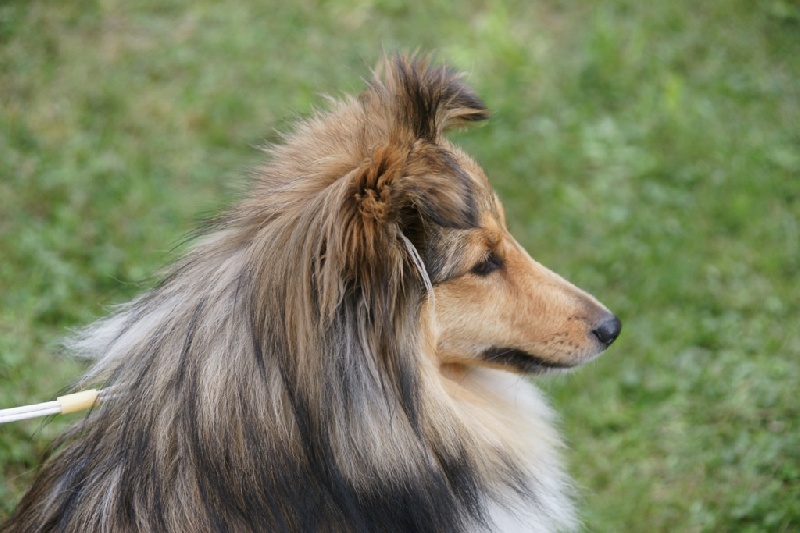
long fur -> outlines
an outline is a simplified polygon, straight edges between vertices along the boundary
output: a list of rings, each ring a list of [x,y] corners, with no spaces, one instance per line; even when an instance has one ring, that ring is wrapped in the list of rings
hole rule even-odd
[[[97,359],[78,387],[101,384],[111,395],[58,441],[3,531],[123,532],[128,531],[554,531],[576,527],[568,482],[558,459],[559,442],[547,405],[509,360],[500,341],[476,339],[474,366],[457,358],[472,349],[457,344],[466,336],[452,334],[469,311],[488,323],[506,320],[489,306],[470,305],[458,284],[487,281],[499,258],[470,273],[468,262],[480,261],[476,234],[490,225],[505,236],[502,210],[479,168],[441,135],[448,128],[487,118],[486,107],[458,74],[420,58],[386,58],[363,94],[345,99],[299,124],[279,145],[268,148],[268,162],[256,171],[249,194],[210,224],[207,232],[156,288],[84,330],[70,345],[75,355]],[[562,298],[564,307],[594,306],[580,316],[595,316],[596,301],[578,292]],[[504,332],[501,336],[517,351],[537,349]],[[574,356],[577,350],[543,353],[548,357]],[[527,269],[538,267],[510,245]],[[510,295],[522,301],[530,281]],[[503,267],[508,277],[514,264],[510,255]]]

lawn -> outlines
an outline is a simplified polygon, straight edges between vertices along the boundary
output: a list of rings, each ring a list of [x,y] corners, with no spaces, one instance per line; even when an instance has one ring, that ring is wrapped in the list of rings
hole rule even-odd
[[[374,0],[273,2],[4,0],[0,10],[0,408],[50,400],[81,372],[81,364],[57,357],[59,338],[151,285],[197,219],[227,204],[239,180],[262,157],[254,147],[276,138],[275,131],[324,102],[321,93],[355,92],[383,49],[427,50],[465,70],[494,113],[489,125],[453,136],[483,165],[506,204],[511,230],[535,258],[598,296],[624,320],[622,338],[598,361],[570,376],[538,381],[561,412],[570,468],[581,489],[586,531],[796,531],[800,529],[800,66],[800,3],[796,0],[675,0],[670,2],[530,0],[475,2]],[[79,415],[47,421],[22,422],[0,426],[0,520],[12,510],[49,440]]]

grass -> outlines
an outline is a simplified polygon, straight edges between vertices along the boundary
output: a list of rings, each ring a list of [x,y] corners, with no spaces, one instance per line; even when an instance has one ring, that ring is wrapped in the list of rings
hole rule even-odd
[[[800,4],[796,0],[614,1],[582,3],[559,0],[455,3],[439,0],[412,5],[396,0],[265,2],[96,1],[76,3],[8,0],[0,10],[0,408],[48,400],[80,373],[80,364],[55,357],[59,337],[152,284],[152,273],[174,256],[169,252],[199,216],[225,204],[230,186],[260,157],[252,147],[275,137],[273,130],[322,103],[319,92],[355,91],[382,47],[431,50],[465,70],[495,113],[491,124],[456,137],[486,168],[506,204],[512,230],[536,258],[598,296],[623,318],[623,336],[606,356],[574,375],[541,383],[562,414],[570,467],[582,490],[586,531],[790,531],[800,529],[800,327]],[[12,510],[48,441],[73,418],[11,424],[0,427],[0,519]]]

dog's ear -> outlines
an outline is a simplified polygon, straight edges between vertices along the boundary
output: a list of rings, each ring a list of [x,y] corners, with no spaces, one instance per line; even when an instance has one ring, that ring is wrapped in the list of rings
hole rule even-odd
[[[403,224],[405,218],[416,216],[444,227],[468,228],[477,225],[477,209],[472,190],[474,186],[470,178],[440,141],[440,135],[450,127],[486,119],[489,115],[486,106],[472,89],[461,81],[461,75],[442,65],[432,66],[428,59],[398,55],[384,59],[376,70],[375,79],[361,98],[368,116],[381,118],[383,122],[378,134],[373,130],[367,142],[375,143],[353,177],[361,213],[374,219]]]
[[[364,121],[360,128],[360,147],[363,151],[363,159],[331,189],[330,204],[337,215],[326,224],[326,245],[320,255],[326,257],[315,276],[321,288],[321,299],[330,310],[342,296],[348,283],[355,283],[370,302],[371,312],[390,320],[400,281],[410,272],[406,267],[409,258],[400,234],[414,237],[414,231],[429,224],[445,227],[466,229],[478,225],[478,212],[475,189],[477,184],[458,163],[448,145],[441,142],[441,134],[449,127],[488,118],[486,107],[473,90],[461,82],[459,75],[443,66],[430,66],[425,59],[397,57],[386,60],[370,87],[361,96],[360,113]]]
[[[471,87],[462,82],[463,75],[443,65],[432,65],[427,57],[412,57],[397,55],[392,57],[385,58],[375,71],[375,77],[367,92],[369,96],[376,97],[381,100],[380,105],[393,111],[394,126],[409,130],[415,139],[422,139],[432,142],[445,131],[451,127],[484,120],[489,117],[487,107]]]

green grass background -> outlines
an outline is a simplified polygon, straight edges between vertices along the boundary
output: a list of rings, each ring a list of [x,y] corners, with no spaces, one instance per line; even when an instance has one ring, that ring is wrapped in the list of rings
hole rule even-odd
[[[522,0],[477,2],[374,0],[324,1],[80,1],[5,0],[0,5],[0,408],[48,400],[80,373],[81,365],[56,357],[58,338],[152,285],[152,273],[172,258],[171,248],[199,217],[226,204],[230,189],[260,157],[255,148],[298,115],[324,103],[319,93],[355,92],[382,49],[427,49],[464,70],[495,113],[488,126],[455,136],[486,168],[506,205],[512,231],[537,259],[598,296],[623,318],[623,336],[604,357],[573,375],[540,382],[562,413],[570,469],[581,488],[586,531],[800,531],[800,287],[800,4],[797,0],[613,1]],[[79,415],[45,422],[33,421],[0,426],[0,519],[12,510],[49,440]]]

